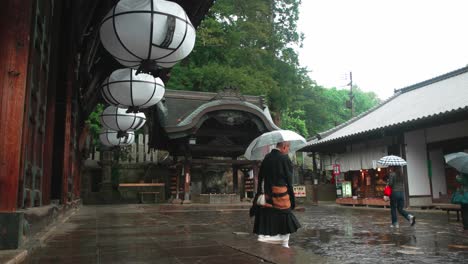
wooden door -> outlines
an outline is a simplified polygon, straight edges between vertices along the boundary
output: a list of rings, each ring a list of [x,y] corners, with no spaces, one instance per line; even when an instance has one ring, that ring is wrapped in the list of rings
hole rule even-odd
[[[28,75],[23,136],[22,167],[22,173],[20,180],[18,202],[19,208],[24,208],[38,206],[42,206],[42,187],[44,167],[44,161],[43,156],[45,148],[44,144],[45,140],[46,123],[47,95],[49,79],[51,36],[50,30],[54,5],[54,1],[44,0],[36,0],[33,8],[30,56],[28,68]]]

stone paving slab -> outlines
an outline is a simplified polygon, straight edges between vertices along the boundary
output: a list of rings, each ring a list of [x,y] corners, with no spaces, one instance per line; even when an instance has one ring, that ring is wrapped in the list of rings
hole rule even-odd
[[[12,264],[21,263],[27,256],[27,252],[28,251],[20,249],[22,250],[2,250],[0,256],[0,263],[8,264]]]
[[[305,211],[295,213],[303,227],[296,233],[291,236],[290,248],[257,242],[255,236],[251,234],[253,219],[248,217],[248,211],[232,207],[233,210],[211,207],[216,210],[207,210],[207,206],[192,206],[185,211],[179,207],[166,210],[157,205],[108,205],[104,206],[84,206],[65,223],[56,227],[52,233],[38,248],[28,255],[25,263],[171,263],[179,264],[192,263],[302,263],[468,263],[468,232],[464,231],[460,222],[448,221],[445,214],[419,211],[412,211],[417,217],[417,225],[412,227],[400,218],[400,229],[390,229],[390,213],[388,209],[354,208],[333,205],[313,206],[307,207]],[[193,210],[200,207],[201,211]]]

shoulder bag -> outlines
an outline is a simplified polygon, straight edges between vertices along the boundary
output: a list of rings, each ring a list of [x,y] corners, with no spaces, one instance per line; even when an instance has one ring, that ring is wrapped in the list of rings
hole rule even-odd
[[[386,196],[390,197],[392,192],[392,188],[388,185],[386,185],[386,187],[384,189],[384,196]]]

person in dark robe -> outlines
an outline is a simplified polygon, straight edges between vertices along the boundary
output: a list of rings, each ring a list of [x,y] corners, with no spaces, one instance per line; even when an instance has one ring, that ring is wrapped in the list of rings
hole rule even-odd
[[[282,142],[277,144],[276,148],[266,155],[261,165],[259,172],[257,195],[261,193],[265,193],[266,203],[263,207],[259,207],[255,210],[254,233],[258,235],[258,240],[262,242],[281,244],[285,247],[289,247],[289,236],[300,228],[300,224],[292,212],[295,207],[295,198],[291,182],[292,181],[293,167],[292,163],[288,155],[290,144],[289,142]],[[256,204],[256,198],[253,203]]]

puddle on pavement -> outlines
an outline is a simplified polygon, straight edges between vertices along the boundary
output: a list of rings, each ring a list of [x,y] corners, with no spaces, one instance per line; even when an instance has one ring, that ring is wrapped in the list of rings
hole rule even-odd
[[[418,251],[402,250],[397,250],[398,253],[409,255],[417,255],[424,254],[424,252]]]
[[[456,245],[451,244],[447,246],[449,247],[447,248],[458,249],[468,250],[468,245]]]
[[[407,249],[417,250],[422,249],[420,247],[416,247],[403,245],[400,247]]]

